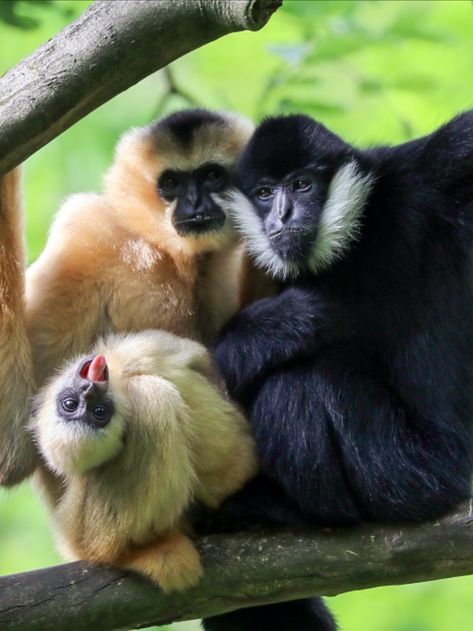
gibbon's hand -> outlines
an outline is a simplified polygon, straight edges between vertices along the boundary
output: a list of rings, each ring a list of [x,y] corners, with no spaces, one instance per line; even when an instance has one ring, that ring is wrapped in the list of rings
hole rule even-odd
[[[223,331],[214,351],[214,359],[226,383],[230,396],[242,403],[248,403],[249,394],[257,388],[259,381],[264,375],[283,365],[288,361],[314,353],[321,344],[326,311],[326,307],[319,297],[301,287],[290,287],[273,298],[265,298],[245,308],[233,318]]]

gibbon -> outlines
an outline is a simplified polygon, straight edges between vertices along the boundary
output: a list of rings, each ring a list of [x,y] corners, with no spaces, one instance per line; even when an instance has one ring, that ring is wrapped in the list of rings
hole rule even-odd
[[[31,473],[36,463],[36,451],[32,441],[26,430],[34,387],[32,362],[30,345],[26,335],[24,312],[24,280],[25,260],[19,187],[20,171],[15,170],[0,178],[0,338],[2,346],[2,360],[0,364],[0,485],[8,486],[17,483]]]
[[[241,231],[254,258],[282,283],[279,295],[254,303],[235,316],[223,330],[214,354],[231,396],[245,406],[254,433],[263,474],[223,506],[231,525],[242,520],[325,526],[351,524],[361,521],[417,522],[438,517],[471,495],[473,453],[473,113],[462,114],[428,136],[395,147],[355,148],[309,117],[297,115],[266,119],[248,143],[237,169],[243,193],[233,201]],[[335,625],[320,601],[301,601],[288,605],[251,609],[209,619],[204,625],[209,631],[278,630],[295,629],[333,631]]]
[[[183,589],[194,584],[203,573],[199,556],[187,533],[186,511],[194,501],[215,509],[224,498],[237,490],[257,472],[254,444],[246,419],[226,397],[206,349],[199,343],[162,331],[146,331],[127,335],[111,335],[94,346],[89,356],[73,359],[41,389],[35,400],[31,428],[43,461],[35,474],[52,514],[60,551],[69,560],[81,559],[135,570],[151,578],[166,592]]]
[[[23,313],[22,251],[18,223],[20,213],[13,192],[5,191],[8,210],[3,221],[1,275],[8,290],[2,298],[2,324],[0,342],[7,360],[0,374],[3,411],[0,417],[0,484],[13,484],[31,473],[35,462],[34,453],[24,436],[28,397],[65,359],[87,352],[99,337],[111,332],[129,332],[161,328],[208,344],[226,320],[238,309],[243,270],[241,249],[222,205],[233,188],[231,171],[253,129],[252,123],[240,116],[197,109],[175,113],[147,127],[128,131],[119,142],[113,164],[106,175],[102,194],[80,194],[70,197],[56,215],[45,250],[26,273],[26,305]],[[32,353],[33,371],[25,331],[25,322]],[[7,366],[16,361],[14,370]]]
[[[102,195],[78,194],[68,199],[54,221],[45,250],[28,271],[26,280],[27,324],[33,351],[36,381],[38,387],[64,359],[87,351],[99,336],[111,332],[127,332],[160,328],[201,341],[209,341],[237,308],[237,271],[235,267],[236,235],[222,208],[222,201],[233,189],[230,172],[252,132],[252,123],[236,115],[198,110],[189,110],[173,114],[143,129],[131,129],[119,142],[113,164],[106,175]]]

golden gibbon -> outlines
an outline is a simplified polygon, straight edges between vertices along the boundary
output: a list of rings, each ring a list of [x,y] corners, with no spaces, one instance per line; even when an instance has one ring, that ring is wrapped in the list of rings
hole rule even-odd
[[[24,296],[24,269],[17,182],[14,175],[4,177],[0,243],[1,310],[0,335],[5,362],[0,370],[0,484],[9,485],[18,482],[32,472],[36,463],[35,453],[25,434],[24,428],[29,414],[29,397],[63,361],[75,355],[87,353],[98,338],[111,332],[133,332],[148,329],[162,329],[206,343],[210,342],[220,328],[248,297],[248,291],[241,291],[243,272],[251,276],[241,254],[241,248],[226,211],[233,190],[232,169],[253,130],[249,120],[233,114],[194,109],[172,114],[148,127],[132,129],[118,143],[114,161],[105,177],[102,194],[76,194],[67,200],[56,216],[44,251],[26,273],[26,291]]]

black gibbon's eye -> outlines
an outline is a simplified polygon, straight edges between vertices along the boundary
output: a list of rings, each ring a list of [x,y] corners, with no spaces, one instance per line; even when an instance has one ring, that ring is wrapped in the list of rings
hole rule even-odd
[[[256,190],[256,196],[264,200],[268,199],[272,194],[272,190],[268,187],[262,187]]]
[[[68,398],[63,399],[61,403],[63,408],[66,412],[73,412],[77,410],[79,406],[79,402],[77,399],[70,397],[66,397]]]
[[[106,407],[101,405],[100,405],[93,407],[93,411],[94,417],[98,420],[105,420],[108,416],[109,413]]]
[[[306,191],[310,189],[311,188],[311,184],[309,180],[305,178],[300,177],[293,181],[293,189],[296,191]]]

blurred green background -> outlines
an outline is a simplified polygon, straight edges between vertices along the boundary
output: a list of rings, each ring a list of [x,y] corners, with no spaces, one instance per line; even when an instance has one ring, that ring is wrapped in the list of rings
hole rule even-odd
[[[457,113],[473,106],[473,6],[469,0],[423,1],[310,1],[287,0],[263,31],[228,36],[182,58],[165,71],[149,77],[87,117],[27,161],[25,172],[28,254],[31,262],[43,248],[50,221],[62,199],[74,191],[97,190],[104,170],[111,161],[114,146],[121,133],[129,127],[148,123],[152,118],[178,108],[196,105],[238,110],[257,120],[267,113],[302,111],[313,115],[348,141],[362,145],[399,142],[429,132]],[[327,599],[344,631],[444,631],[473,629],[473,577],[356,592]],[[9,492],[0,491],[0,575],[58,563],[44,511],[27,483]],[[88,6],[87,0],[0,1],[0,72],[7,70],[66,25]],[[198,629],[198,623],[182,623],[172,629]]]

